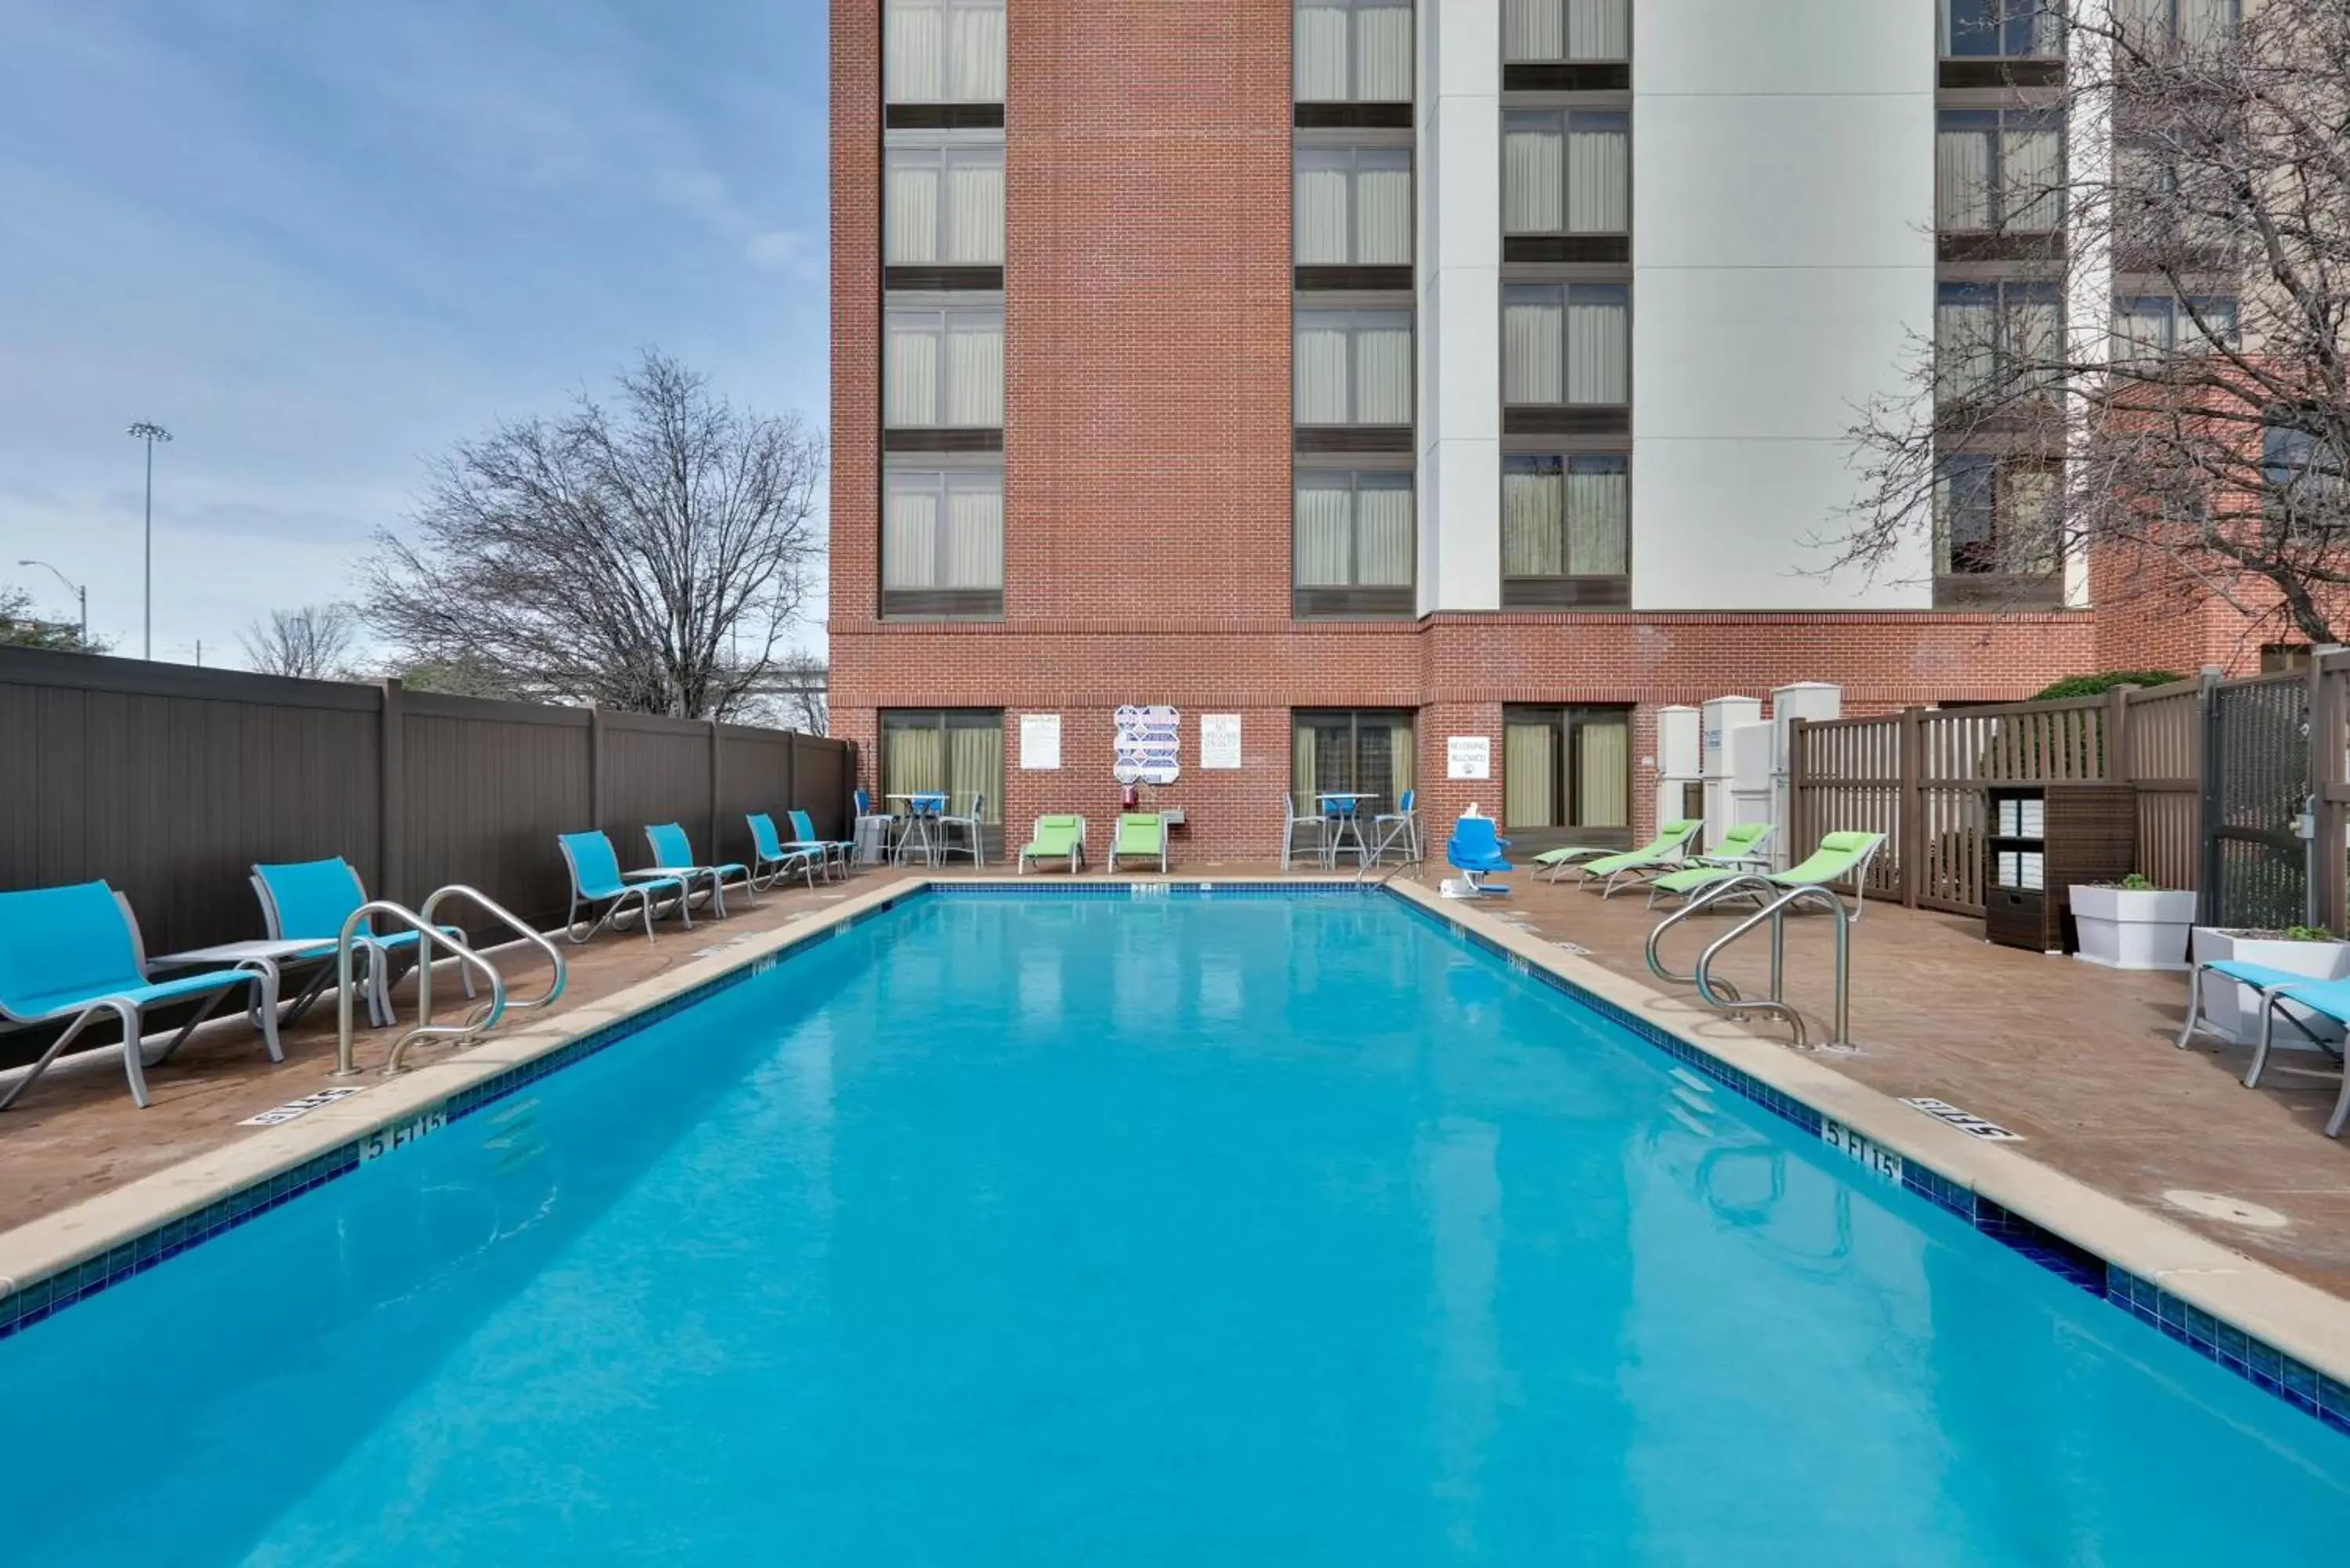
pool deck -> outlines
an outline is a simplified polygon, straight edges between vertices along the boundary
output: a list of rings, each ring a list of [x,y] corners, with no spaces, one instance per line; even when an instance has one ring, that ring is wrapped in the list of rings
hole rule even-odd
[[[2072,1178],[2141,1217],[2164,1220],[2350,1303],[2350,1146],[2321,1136],[2341,1079],[2328,1060],[2288,1053],[2258,1091],[2240,1085],[2247,1052],[2208,1043],[2185,1053],[2171,1046],[2185,1008],[2182,975],[2121,973],[1984,944],[1978,922],[1876,905],[1854,929],[1854,1054],[1770,1052],[1800,1064],[1806,1081],[1834,1096],[1835,1075],[1891,1097],[1934,1096],[2022,1134],[2022,1143],[1979,1146],[1915,1111],[1918,1140],[1961,1158],[2017,1156]],[[252,1128],[242,1119],[333,1085],[334,1015],[323,1007],[285,1036],[286,1062],[271,1064],[241,1022],[208,1027],[171,1063],[151,1072],[151,1108],[133,1107],[111,1053],[54,1068],[0,1123],[0,1271],[36,1231],[52,1233],[68,1209],[96,1231],[126,1187],[180,1167],[211,1180],[307,1125]],[[467,1055],[493,1064],[606,1020],[698,973],[714,973],[803,923],[861,903],[918,872],[867,871],[846,888],[776,891],[725,921],[663,930],[659,942],[609,935],[568,952],[571,980],[559,1009],[520,1015]],[[1636,893],[1608,900],[1519,874],[1513,897],[1477,906],[1505,934],[1555,956],[1570,941],[1616,978],[1607,992],[1733,1059],[1785,1033],[1764,1019],[1742,1027],[1695,1010],[1683,990],[1659,997],[1641,955],[1654,917]],[[414,1057],[436,1069],[388,1082],[375,1074],[349,1080],[369,1091],[313,1115],[333,1125],[421,1096],[464,1064],[430,1048]],[[1808,1011],[1826,1009],[1828,927],[1817,917],[1789,923],[1790,996]],[[2199,1191],[2275,1212],[2282,1223],[2262,1228],[2180,1208],[2165,1194]],[[1723,968],[1750,989],[1764,971],[1760,936]],[[1186,866],[1177,878],[1271,876],[1269,864]],[[362,1031],[357,1057],[363,1069],[380,1066],[394,1032]],[[543,971],[531,958],[513,971],[516,993],[529,994]],[[1700,939],[1683,934],[1671,956],[1688,964]],[[1726,929],[1727,919],[1703,914],[1690,924]]]

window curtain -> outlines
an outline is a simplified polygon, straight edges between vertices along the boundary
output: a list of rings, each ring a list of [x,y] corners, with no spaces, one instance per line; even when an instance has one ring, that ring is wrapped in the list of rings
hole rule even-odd
[[[2114,23],[2126,41],[2143,52],[2159,57],[2171,36],[2171,0],[2112,0]]]
[[[886,260],[889,265],[923,265],[938,260],[939,173],[933,154],[906,153],[890,156],[887,182]]]
[[[1359,265],[1408,265],[1412,259],[1411,229],[1411,176],[1409,152],[1357,154],[1355,185],[1356,224],[1354,259]]]
[[[1620,286],[1577,286],[1568,291],[1566,401],[1578,404],[1623,404],[1628,402],[1628,291]]]
[[[2178,36],[2183,53],[2210,53],[2224,47],[2235,35],[2240,0],[2177,0]]]
[[[1295,491],[1295,539],[1296,585],[1305,587],[1344,587],[1347,582],[1349,567],[1352,496],[1344,478],[1336,482],[1301,480]]]
[[[1554,404],[1565,401],[1565,379],[1564,355],[1565,321],[1561,290],[1555,287],[1505,286],[1503,317],[1504,402],[1512,404]]]
[[[1003,102],[1006,96],[1006,14],[1002,0],[958,0],[950,6],[947,22],[949,63],[951,75],[950,100],[955,102],[987,103]]]
[[[1992,537],[1991,498],[1994,459],[1970,454],[1946,458],[1939,464],[1935,488],[1936,571],[1943,575],[1983,572],[1992,568],[1988,553]]]
[[[984,486],[973,484],[950,488],[947,498],[947,535],[943,556],[943,586],[958,589],[1001,588],[1003,582],[1003,507],[1000,482]]]
[[[1296,317],[1294,369],[1296,424],[1305,425],[1332,425],[1348,422],[1348,371],[1347,332],[1343,317],[1301,314]]]
[[[1554,724],[1510,722],[1504,725],[1503,821],[1512,828],[1544,828],[1556,826],[1556,768],[1557,730]]]
[[[2012,8],[2009,24],[2011,34],[2020,34],[2016,47],[2034,57],[2060,57],[2064,52],[2065,13],[2062,0],[2009,0]]]
[[[1586,719],[1578,727],[1578,827],[1621,827],[1628,825],[1630,732],[1628,719]]]
[[[965,319],[950,322],[947,333],[948,376],[946,425],[964,427],[994,428],[1003,425],[1003,327],[999,320]]]
[[[2111,358],[2119,364],[2138,364],[2152,360],[2169,351],[2172,345],[2172,301],[2166,296],[2116,296],[2114,300]]]
[[[1936,226],[1945,232],[1969,232],[1985,230],[1991,225],[1991,130],[1973,122],[1945,122],[1937,134]]]
[[[1577,460],[1566,479],[1566,571],[1576,576],[1619,576],[1628,571],[1628,476],[1620,460]]]
[[[885,369],[885,424],[894,428],[920,428],[934,425],[939,418],[940,337],[931,320],[920,317],[890,317],[887,324],[887,360]]]
[[[1356,738],[1356,762],[1353,788],[1376,794],[1379,798],[1367,809],[1391,810],[1405,790],[1414,788],[1415,772],[1414,727],[1411,716],[1368,713],[1358,717]]]
[[[1313,810],[1313,793],[1318,786],[1316,771],[1318,748],[1316,732],[1307,722],[1293,720],[1293,808],[1301,815],[1310,815]]]
[[[1003,735],[1000,722],[993,727],[951,724],[944,731],[945,774],[944,786],[953,809],[963,809],[974,793],[984,798],[983,820],[989,824],[1000,823],[1003,785]]]
[[[2010,122],[2004,132],[2002,152],[2002,205],[2004,226],[2012,232],[2047,233],[2056,228],[2062,213],[2063,143],[2058,126]]]
[[[1298,265],[1342,265],[1347,261],[1348,219],[1348,178],[1343,155],[1300,153],[1295,160],[1295,254]]]
[[[1980,396],[1991,386],[1995,370],[1997,288],[1996,285],[1956,284],[1941,286],[1938,290],[1936,321],[1936,375],[1938,393],[1944,401],[1960,401]]]
[[[944,732],[934,724],[885,724],[883,728],[883,790],[899,794],[933,792],[946,787],[946,754]]]
[[[1357,378],[1355,421],[1366,424],[1408,424],[1412,421],[1411,335],[1409,317],[1380,316],[1365,322],[1354,332]]]
[[[1296,28],[1290,43],[1296,79],[1298,103],[1336,103],[1347,98],[1347,7],[1343,5],[1298,5]]]
[[[1565,478],[1556,466],[1525,469],[1505,469],[1503,478],[1503,571],[1506,577],[1554,576],[1566,569],[1564,545]]]
[[[1004,171],[1001,151],[950,153],[948,168],[948,233],[951,248],[944,259],[956,265],[1001,265],[1003,259],[1004,203]]]
[[[1414,580],[1414,495],[1409,483],[1365,483],[1357,491],[1357,585],[1367,587],[1409,587]]]
[[[945,82],[945,30],[942,8],[933,0],[887,0],[885,33],[886,100],[894,103],[941,102]]]
[[[2011,285],[2007,290],[2002,349],[2008,355],[2012,372],[2032,386],[2053,390],[2063,384],[2062,369],[2068,357],[2064,341],[2061,292],[2056,285]]]
[[[1573,233],[1627,233],[1630,227],[1628,119],[1619,115],[1577,115],[1569,118],[1565,141],[1566,229]]]
[[[1558,116],[1515,113],[1504,116],[1503,197],[1504,233],[1544,234],[1563,232],[1566,218],[1565,201],[1565,140]]]
[[[892,485],[888,488],[883,533],[883,582],[889,588],[927,588],[936,586],[938,550],[939,503],[935,492],[909,485]]]
[[[1630,53],[1630,0],[1566,0],[1566,40],[1568,58],[1578,60],[1627,60]]]
[[[1412,13],[1409,0],[1357,0],[1355,11],[1358,63],[1357,98],[1370,101],[1409,101],[1413,97],[1413,36]]]
[[[2009,462],[1999,472],[1995,527],[1995,544],[2001,569],[2019,574],[2044,574],[2056,569],[2056,509],[2061,497],[2059,472],[2052,468]]]
[[[1504,57],[1509,60],[1535,62],[1558,61],[1565,58],[1566,40],[1565,0],[1503,0]]]

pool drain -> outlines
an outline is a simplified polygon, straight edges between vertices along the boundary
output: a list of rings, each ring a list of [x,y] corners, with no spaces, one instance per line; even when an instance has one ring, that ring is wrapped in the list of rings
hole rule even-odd
[[[2288,1217],[2280,1211],[2225,1195],[2189,1189],[2168,1189],[2162,1196],[2167,1204],[2197,1216],[2259,1229],[2282,1229],[2290,1223]]]

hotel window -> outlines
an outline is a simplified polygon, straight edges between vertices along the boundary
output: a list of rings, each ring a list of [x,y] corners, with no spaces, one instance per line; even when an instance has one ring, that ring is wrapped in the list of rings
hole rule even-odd
[[[2127,47],[2147,57],[2162,57],[2176,52],[2191,53],[2223,46],[2234,38],[2242,16],[2240,0],[2114,0],[2114,21]]]
[[[1503,33],[1505,61],[1535,63],[1628,60],[1631,42],[1630,0],[1503,0]]]
[[[889,266],[977,266],[1001,269],[1003,259],[1004,208],[1004,154],[1001,139],[975,143],[944,140],[915,145],[891,145],[885,151],[885,264]]]
[[[914,307],[892,306],[885,311],[884,425],[895,429],[951,428],[1001,429],[1003,405],[1003,314],[1001,307]]]
[[[1503,605],[1506,608],[1621,607],[1628,604],[1628,460],[1621,454],[1505,456],[1502,482]]]
[[[1513,109],[1503,115],[1503,227],[1505,234],[1622,234],[1629,232],[1629,114],[1611,111],[1532,111]]]
[[[1302,805],[1322,792],[1360,793],[1373,797],[1363,807],[1371,812],[1394,810],[1403,792],[1414,788],[1415,766],[1414,713],[1409,710],[1329,711],[1297,710],[1293,712],[1293,793]]]
[[[2059,380],[2065,358],[2061,285],[2042,282],[1945,283],[1938,285],[1935,338],[1937,397],[1947,405],[1989,396],[2004,399],[2030,390],[2026,379],[2050,386]]]
[[[1512,405],[1622,405],[1629,402],[1629,286],[1618,284],[1511,285],[1503,287],[1503,402]]]
[[[1293,613],[1302,617],[1409,617],[1415,613],[1414,590],[1416,556],[1414,480],[1409,471],[1324,471],[1308,468],[1296,471],[1295,484]]]
[[[983,798],[983,820],[991,826],[1001,824],[1003,786],[1003,713],[999,710],[883,710],[879,715],[881,747],[879,769],[883,795],[944,792],[951,812],[962,813],[974,794]]]
[[[2238,300],[2229,296],[2198,296],[2184,300],[2169,295],[2115,296],[2112,356],[2117,363],[2128,364],[2183,353],[2193,354],[2239,347]]]
[[[1503,710],[1503,820],[1511,832],[1568,829],[1602,836],[1617,835],[1628,843],[1631,767],[1631,711],[1621,707],[1512,707]]]
[[[1413,96],[1414,56],[1413,20],[1409,0],[1298,0],[1295,12],[1293,46],[1295,100],[1300,103],[1372,102],[1409,102]]]
[[[2062,595],[2057,556],[2057,515],[2062,498],[2061,470],[2050,461],[1961,452],[1942,457],[1937,463],[1935,500],[1936,607],[1953,607],[2005,600],[2053,602]]]
[[[1006,97],[1006,19],[1004,0],[884,0],[885,100],[890,104],[1002,104]]]
[[[2345,493],[2350,493],[2350,445],[2345,442],[2338,411],[2285,407],[2270,410],[2263,431],[2262,478],[2265,511],[2271,518],[2295,519],[2316,529],[2337,528]]]
[[[1299,148],[1295,154],[1295,248],[1297,265],[1409,265],[1412,260],[1411,154],[1406,148],[1334,149]]]
[[[1003,507],[1002,469],[891,470],[883,474],[882,614],[935,618],[999,617],[1003,607]]]
[[[1942,110],[1938,116],[1936,188],[1937,228],[1947,234],[1999,231],[2036,234],[2054,232],[2062,219],[2064,166],[2063,110]]]
[[[1407,311],[1298,311],[1295,315],[1295,422],[1300,426],[1378,425],[1408,427],[1413,421],[1411,315]]]
[[[1943,57],[1960,58],[2052,58],[2061,57],[2064,47],[2064,14],[2061,0],[1939,0],[1939,52]]]

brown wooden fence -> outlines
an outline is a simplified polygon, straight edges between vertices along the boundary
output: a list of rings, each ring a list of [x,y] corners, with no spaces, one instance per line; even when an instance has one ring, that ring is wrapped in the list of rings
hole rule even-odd
[[[0,649],[0,889],[103,878],[129,896],[152,952],[262,935],[261,915],[246,878],[252,863],[344,856],[358,867],[371,892],[409,903],[450,882],[472,883],[526,918],[549,925],[562,917],[568,886],[554,836],[598,826],[610,834],[624,867],[650,864],[644,825],[676,820],[713,859],[748,859],[747,811],[806,808],[821,834],[847,836],[854,749],[825,738],[699,721],[452,697],[380,686],[311,681],[112,659]]]

